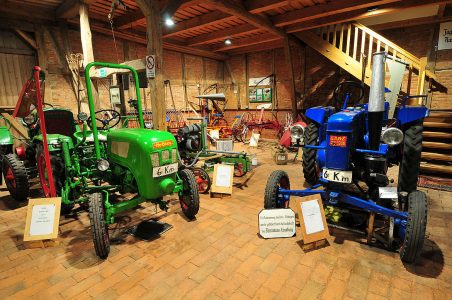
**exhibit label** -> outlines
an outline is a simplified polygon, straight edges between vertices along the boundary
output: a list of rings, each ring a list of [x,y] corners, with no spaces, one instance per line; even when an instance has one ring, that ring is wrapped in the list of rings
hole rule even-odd
[[[440,24],[440,27],[438,41],[438,50],[452,49],[452,22],[446,22]]]
[[[262,237],[267,239],[274,238],[282,238],[293,237],[296,232],[295,217],[295,213],[290,209],[264,209],[259,214],[259,232]]]

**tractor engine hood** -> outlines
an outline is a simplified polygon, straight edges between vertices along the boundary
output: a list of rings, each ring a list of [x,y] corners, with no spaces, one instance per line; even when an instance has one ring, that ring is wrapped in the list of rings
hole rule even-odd
[[[173,135],[168,132],[137,128],[124,128],[111,131],[107,135],[107,152],[110,163],[129,169],[136,181],[138,188],[139,194],[146,199],[155,199],[169,193],[160,183],[165,181],[165,186],[176,184],[176,173],[171,174],[155,178],[153,178],[153,167],[159,167],[152,164],[151,154],[158,152],[169,151],[169,158],[164,160],[159,153],[159,166],[163,166],[172,164],[177,161],[177,157],[172,157],[178,152],[173,152],[172,149],[177,149],[177,143]],[[173,181],[170,185],[169,181]]]

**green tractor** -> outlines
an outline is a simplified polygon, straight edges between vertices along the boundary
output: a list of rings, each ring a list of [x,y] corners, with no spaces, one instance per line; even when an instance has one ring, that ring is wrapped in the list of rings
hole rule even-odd
[[[180,167],[176,140],[170,132],[145,129],[142,111],[140,90],[138,84],[138,74],[134,68],[124,65],[94,62],[86,66],[86,82],[90,114],[78,113],[79,124],[83,124],[83,130],[79,129],[70,111],[59,109],[44,110],[45,126],[48,134],[39,134],[33,137],[33,148],[36,153],[36,161],[43,190],[46,196],[52,196],[52,187],[61,198],[63,211],[68,213],[76,203],[88,203],[94,246],[97,255],[104,260],[110,252],[110,241],[107,226],[115,222],[115,215],[138,206],[141,202],[150,202],[156,204],[163,210],[168,210],[168,203],[163,200],[163,196],[173,194],[178,195],[183,214],[190,220],[194,219],[199,209],[199,196],[197,184],[194,175],[190,170]],[[136,92],[138,104],[138,120],[141,128],[113,128],[120,123],[120,114],[114,110],[95,110],[90,77],[90,70],[93,66],[118,69],[126,69],[132,73],[136,83]],[[42,141],[43,136],[47,136],[48,154]],[[50,162],[52,172],[48,174],[46,161]],[[135,196],[130,199],[123,196],[132,192]]]

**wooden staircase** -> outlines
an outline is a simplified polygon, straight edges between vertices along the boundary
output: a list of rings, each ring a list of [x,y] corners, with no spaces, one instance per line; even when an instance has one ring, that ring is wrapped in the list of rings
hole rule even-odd
[[[295,33],[295,36],[358,79],[362,80],[363,67],[364,63],[366,68],[364,81],[366,85],[370,85],[371,79],[371,63],[372,53],[376,52],[385,51],[395,58],[400,59],[409,64],[408,71],[409,81],[407,90],[407,94],[410,94],[411,82],[413,78],[412,74],[417,74],[417,95],[425,93],[426,82],[432,85],[437,85],[436,76],[431,72],[426,70],[427,58],[418,58],[394,43],[361,24],[355,22],[353,23],[347,23],[330,25],[310,30]]]
[[[431,111],[429,117],[425,119],[424,123],[423,142],[423,147],[421,167],[421,173],[425,174],[434,175],[438,177],[452,176],[452,111]]]

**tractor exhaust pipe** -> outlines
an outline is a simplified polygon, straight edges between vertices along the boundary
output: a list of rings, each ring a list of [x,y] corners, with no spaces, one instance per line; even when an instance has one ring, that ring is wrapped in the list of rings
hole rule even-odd
[[[378,52],[373,54],[372,77],[370,89],[368,108],[368,118],[369,140],[369,146],[370,150],[379,150],[380,141],[384,118],[385,86],[385,52]]]

